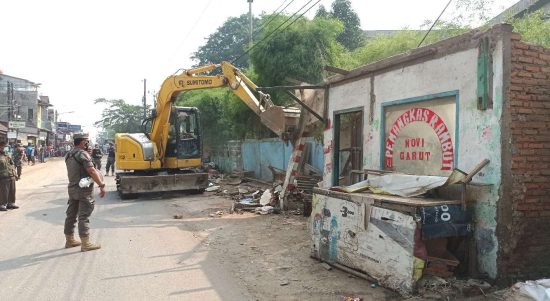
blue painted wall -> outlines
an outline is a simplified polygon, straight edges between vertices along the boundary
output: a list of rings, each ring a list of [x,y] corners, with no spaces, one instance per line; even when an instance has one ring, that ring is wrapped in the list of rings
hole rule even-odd
[[[272,173],[268,167],[271,166],[281,170],[286,170],[292,153],[292,147],[290,143],[287,144],[281,140],[276,138],[255,140],[245,140],[242,144],[242,158],[243,169],[249,171],[253,171],[256,178],[268,181],[272,180]],[[315,142],[313,138],[307,138],[305,143],[309,144],[310,160],[310,164],[322,172],[324,164],[323,147],[321,143]]]

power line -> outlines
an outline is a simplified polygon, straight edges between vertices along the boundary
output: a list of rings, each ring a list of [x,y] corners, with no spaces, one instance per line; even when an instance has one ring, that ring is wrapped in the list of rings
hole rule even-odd
[[[439,20],[442,15],[445,11],[452,1],[453,0],[449,0],[449,1],[442,11],[441,12],[437,18],[431,26],[426,34],[420,42],[417,47],[418,48],[424,41],[435,25]]]
[[[174,58],[177,54],[177,53],[189,37],[191,33],[195,30],[196,27],[200,22],[204,14],[210,5],[212,1],[213,0],[209,0],[205,6],[197,19],[194,23],[190,30],[187,33],[182,41],[178,46],[171,57],[170,58],[168,62]]]
[[[280,28],[290,20],[305,7],[314,0],[309,0],[308,2],[281,24],[276,28],[268,34],[261,40],[255,44],[240,56],[232,61],[231,63],[233,64],[251,51],[260,44],[271,36],[278,31],[279,27]],[[315,3],[299,16],[296,18],[289,24],[284,28],[280,30],[280,32],[284,31],[287,28],[293,24],[298,20],[306,13],[310,10],[322,0],[318,0]]]
[[[283,12],[285,11],[287,7],[295,1],[296,0],[291,0],[281,11],[277,12],[284,4],[287,0],[285,0],[272,14],[268,21],[260,26],[261,27],[257,29],[254,34],[256,35],[257,34],[261,32],[261,30],[274,20],[278,16]]]

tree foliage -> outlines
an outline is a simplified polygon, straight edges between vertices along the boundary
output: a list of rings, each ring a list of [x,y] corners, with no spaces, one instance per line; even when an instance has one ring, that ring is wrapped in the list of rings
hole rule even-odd
[[[333,63],[340,52],[345,50],[335,39],[343,30],[343,25],[336,20],[317,18],[312,21],[301,17],[296,23],[262,43],[257,45],[252,51],[251,58],[259,82],[263,85],[279,85],[284,84],[284,80],[288,77],[307,82],[316,83],[323,79],[323,69],[324,65]],[[282,16],[267,26],[266,34],[272,31],[287,18]]]
[[[249,20],[248,15],[244,14],[238,17],[231,17],[220,27],[206,39],[206,43],[198,48],[192,58],[196,61],[198,66],[210,63],[218,63],[222,61],[232,61],[242,55],[248,46],[249,42],[249,32],[248,28],[249,24]],[[237,67],[242,68],[248,67],[248,60],[242,59],[235,63]],[[258,24],[258,20],[256,17],[253,22]]]
[[[349,50],[353,50],[359,47],[363,44],[364,40],[364,35],[363,31],[360,26],[360,20],[357,14],[351,6],[351,0],[335,0],[332,4],[332,11],[330,14],[331,17],[337,19],[343,23],[344,27],[344,31],[338,36],[337,40],[344,46]]]
[[[260,35],[255,38],[256,43],[249,56],[253,67],[246,68],[247,75],[259,86],[272,86],[289,84],[285,79],[290,78],[312,83],[317,83],[323,80],[327,75],[323,70],[324,65],[331,65],[350,70],[416,48],[434,21],[428,21],[418,30],[410,30],[406,28],[390,35],[380,35],[366,40],[360,26],[360,19],[351,6],[351,0],[334,0],[329,11],[323,6],[319,7],[313,20],[300,18],[293,25],[266,38],[270,34],[290,16],[282,15],[263,15],[260,20],[263,24],[258,30]],[[202,112],[205,139],[207,144],[216,145],[231,139],[237,139],[268,136],[269,132],[260,122],[258,117],[232,93],[227,89],[195,91],[181,95],[178,99],[178,104],[198,107]],[[443,20],[438,21],[421,46],[424,46],[463,33],[486,22],[491,14],[490,8],[495,0],[455,0],[453,6],[444,15]],[[218,31],[210,35],[205,45],[201,46],[193,58],[200,64],[230,60],[240,56],[245,50],[248,44],[248,17],[244,15],[237,18],[229,18]],[[524,40],[550,47],[550,23],[544,20],[543,12],[536,12],[521,19],[513,20],[514,28],[523,35]],[[285,104],[285,97],[273,91],[272,98],[276,104]],[[244,70],[249,62],[244,59],[237,62],[237,66]]]
[[[143,118],[143,106],[127,104],[124,100],[118,99],[108,100],[104,98],[100,98],[95,100],[94,99],[94,104],[103,104],[107,107],[102,112],[101,120],[95,122],[94,125],[103,129],[110,133],[135,133],[142,132],[141,125]]]
[[[230,89],[224,88],[218,88],[216,89],[198,90],[180,94],[176,101],[176,105],[181,106],[186,106],[197,107],[201,113],[201,123],[204,145],[208,148],[214,148],[217,146],[223,145],[229,140],[235,139],[258,138],[269,135],[268,131],[259,121],[257,115],[240,100]]]
[[[523,40],[528,42],[547,47],[550,47],[550,21],[548,21],[547,16],[544,11],[541,9],[534,12],[523,17],[512,20],[512,22],[515,31],[521,34]]]
[[[321,4],[316,12],[315,17],[318,18],[328,18],[330,17],[330,13],[326,10],[325,6]]]

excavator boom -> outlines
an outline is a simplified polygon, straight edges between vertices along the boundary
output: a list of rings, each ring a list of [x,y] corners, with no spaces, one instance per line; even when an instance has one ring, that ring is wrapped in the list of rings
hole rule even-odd
[[[117,186],[121,195],[137,193],[145,191],[162,191],[191,189],[200,191],[207,187],[207,177],[201,173],[197,173],[196,169],[201,167],[202,143],[198,110],[194,108],[173,107],[179,93],[186,91],[224,87],[228,87],[255,113],[260,117],[261,122],[281,138],[287,139],[297,126],[300,113],[298,108],[286,108],[274,105],[269,95],[257,91],[257,86],[240,70],[228,62],[217,64],[210,64],[192,69],[184,70],[165,79],[157,96],[157,105],[153,114],[150,134],[115,134],[117,168],[126,171],[117,175]],[[206,72],[221,69],[221,74],[210,75]]]

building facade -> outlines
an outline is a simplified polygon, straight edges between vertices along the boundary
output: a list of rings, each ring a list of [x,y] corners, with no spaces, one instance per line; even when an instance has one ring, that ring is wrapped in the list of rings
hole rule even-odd
[[[417,175],[449,176],[456,167],[464,171],[472,170],[484,158],[491,162],[472,179],[475,184],[467,189],[468,208],[473,218],[473,253],[468,257],[475,267],[476,274],[507,282],[548,276],[550,272],[550,259],[547,255],[550,245],[550,133],[550,49],[525,43],[510,25],[502,24],[485,31],[474,31],[365,66],[328,80],[328,121],[324,136],[324,188],[351,184],[350,170],[374,169]],[[350,242],[344,241],[346,229],[338,229],[342,235],[334,235],[333,259],[339,260],[338,251],[350,250]]]
[[[38,92],[39,84],[32,82],[28,80],[3,74],[0,74],[0,121],[7,129],[9,126],[9,122],[17,121],[23,127],[11,128],[7,130],[13,134],[9,139],[13,142],[17,141],[25,145],[29,143],[35,145],[39,139],[38,122],[40,111]],[[6,140],[8,134],[6,133]]]

